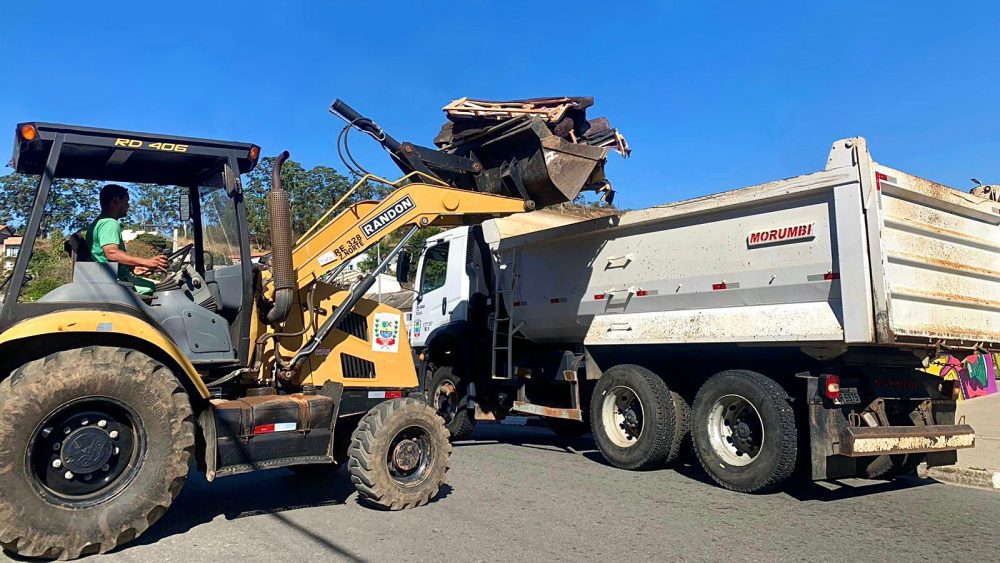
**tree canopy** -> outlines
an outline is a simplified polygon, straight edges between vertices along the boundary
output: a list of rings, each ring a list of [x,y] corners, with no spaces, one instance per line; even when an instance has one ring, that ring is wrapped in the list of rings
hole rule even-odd
[[[350,190],[356,181],[327,166],[318,166],[308,169],[290,159],[282,168],[282,184],[290,192],[293,231],[296,236],[301,235]],[[43,236],[58,237],[87,227],[99,213],[99,192],[105,182],[61,179],[53,183],[46,206],[46,216],[43,225]],[[180,226],[178,207],[180,191],[178,187],[153,184],[126,184],[130,194],[130,212],[122,221],[124,227],[154,230],[169,236],[173,228]],[[271,173],[274,157],[264,157],[254,170],[244,176],[244,193],[251,244],[259,249],[271,246],[266,195],[271,187]],[[9,224],[17,231],[23,229],[37,189],[38,177],[15,173],[0,176],[0,224]],[[349,196],[341,208],[363,200],[383,197],[387,191],[380,185],[365,183]]]

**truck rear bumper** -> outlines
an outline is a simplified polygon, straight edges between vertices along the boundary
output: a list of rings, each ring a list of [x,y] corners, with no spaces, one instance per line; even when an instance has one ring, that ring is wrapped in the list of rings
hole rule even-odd
[[[945,425],[898,427],[847,427],[842,441],[836,446],[835,451],[837,455],[853,457],[892,454],[917,453],[928,453],[953,450],[975,446],[975,437],[973,428],[965,423],[958,425]]]

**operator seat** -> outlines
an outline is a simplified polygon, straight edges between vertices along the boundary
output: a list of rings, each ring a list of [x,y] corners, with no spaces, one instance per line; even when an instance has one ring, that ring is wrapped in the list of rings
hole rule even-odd
[[[93,261],[86,239],[79,231],[71,235],[64,243],[64,248],[71,258],[71,266],[75,267],[76,262],[89,262]]]
[[[64,243],[64,248],[71,258],[71,268],[72,274],[71,281],[76,278],[77,263],[84,262],[94,262],[86,238],[81,232],[73,233]],[[136,294],[144,303],[149,304],[153,302],[153,296],[140,295]],[[135,293],[135,288],[133,284],[125,281],[118,280],[118,283],[128,288]],[[117,275],[117,270],[114,270],[113,275]]]

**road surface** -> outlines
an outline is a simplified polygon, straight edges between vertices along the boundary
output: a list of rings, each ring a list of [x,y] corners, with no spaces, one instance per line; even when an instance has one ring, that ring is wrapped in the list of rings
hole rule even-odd
[[[279,561],[521,561],[646,560],[831,561],[1000,560],[994,525],[1000,521],[1000,493],[958,487],[914,479],[892,483],[859,481],[830,488],[806,483],[785,492],[763,496],[740,495],[717,487],[694,465],[643,473],[617,470],[604,464],[590,437],[565,442],[542,428],[480,425],[471,440],[456,445],[449,487],[431,506],[392,514],[359,507],[345,471],[334,473],[330,478],[302,480],[285,470],[225,478],[210,484],[195,475],[165,517],[141,538],[111,554],[89,559],[102,562]]]

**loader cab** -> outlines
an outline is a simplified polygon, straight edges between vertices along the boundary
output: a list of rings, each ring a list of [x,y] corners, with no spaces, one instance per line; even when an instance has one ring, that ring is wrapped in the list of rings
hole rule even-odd
[[[249,355],[249,333],[253,302],[253,274],[240,175],[254,169],[261,149],[251,144],[33,122],[17,125],[12,163],[16,172],[35,184],[29,208],[12,210],[25,227],[21,251],[5,279],[1,280],[0,332],[23,320],[67,309],[121,312],[142,319],[168,335],[175,345],[194,364],[225,366],[245,362]],[[142,230],[155,232],[170,245],[160,251],[169,256],[168,271],[155,277],[156,287],[151,296],[141,296],[118,278],[118,264],[93,262],[78,229],[85,231],[96,215],[97,193],[105,183],[120,183],[130,190],[134,208],[137,190],[157,198],[149,208],[163,211]],[[75,209],[54,205],[59,198],[74,202]],[[65,244],[58,230],[69,227]],[[114,333],[114,325],[96,328]]]

